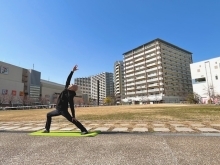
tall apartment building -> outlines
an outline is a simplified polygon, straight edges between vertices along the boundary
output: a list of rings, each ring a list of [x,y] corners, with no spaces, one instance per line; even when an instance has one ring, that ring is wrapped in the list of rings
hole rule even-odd
[[[139,101],[143,102],[147,101],[158,102],[179,102],[184,100],[188,94],[193,92],[192,87],[191,80],[190,65],[192,62],[192,53],[160,39],[156,39],[127,52],[123,54],[124,58],[124,75],[125,97],[124,101]]]
[[[98,81],[99,83],[99,105],[102,105],[105,98],[110,96],[114,96],[114,88],[113,77],[113,73],[105,72],[104,72],[94,76],[91,76],[91,98],[96,101],[98,101]]]
[[[74,80],[74,84],[77,84],[79,87],[80,85],[80,87],[82,94],[86,94],[90,97],[88,98],[91,98],[91,77],[86,77],[82,78],[75,78]]]
[[[114,65],[114,91],[117,105],[118,104],[122,103],[121,102],[123,98],[124,100],[124,72],[123,61],[116,61]]]
[[[82,78],[76,78],[74,79],[74,83],[78,85],[79,86],[80,86],[81,91],[83,99],[85,104],[88,104],[90,100],[91,96],[91,77],[86,77]]]
[[[215,58],[190,64],[191,73],[192,79],[193,88],[193,92],[197,93],[201,98],[201,103],[208,103],[208,100],[215,102],[219,101],[213,96],[220,95],[220,57],[216,57],[218,58]]]

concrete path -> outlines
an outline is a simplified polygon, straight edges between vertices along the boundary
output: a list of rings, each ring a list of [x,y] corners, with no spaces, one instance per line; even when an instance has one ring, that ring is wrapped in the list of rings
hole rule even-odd
[[[152,132],[173,133],[220,133],[220,123],[216,123],[200,122],[202,123],[194,122],[181,122],[183,123],[176,122],[142,122],[134,121],[130,122],[118,121],[113,122],[93,121],[82,121],[82,124],[90,131],[95,130],[99,130],[102,132],[147,132],[154,133]],[[45,124],[45,121],[30,121],[28,122],[0,122],[0,131],[35,131],[43,129]],[[61,122],[53,121],[51,126],[51,130],[79,130],[76,126],[68,122]]]

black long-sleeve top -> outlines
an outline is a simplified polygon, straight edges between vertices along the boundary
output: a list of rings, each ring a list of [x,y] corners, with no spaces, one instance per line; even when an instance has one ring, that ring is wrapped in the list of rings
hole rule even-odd
[[[61,93],[58,98],[56,108],[57,106],[57,110],[64,111],[68,111],[68,103],[70,104],[70,108],[72,113],[72,117],[76,118],[75,117],[75,112],[73,99],[76,94],[75,91],[72,91],[67,89],[70,84],[71,79],[73,74],[73,71],[71,71],[67,79],[66,83],[65,88]]]

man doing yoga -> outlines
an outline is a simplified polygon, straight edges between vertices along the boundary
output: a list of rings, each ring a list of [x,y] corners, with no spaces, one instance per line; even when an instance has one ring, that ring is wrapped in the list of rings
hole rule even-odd
[[[77,67],[79,66],[75,65],[69,75],[66,82],[65,88],[60,94],[57,100],[56,109],[48,113],[47,112],[47,117],[44,133],[49,133],[50,131],[50,129],[52,117],[61,115],[65,117],[66,119],[74,124],[81,130],[81,134],[88,134],[88,132],[87,130],[75,117],[74,101],[73,100],[76,95],[76,92],[78,88],[78,86],[74,84],[70,84],[71,79],[73,74],[78,68]],[[72,117],[68,111],[68,103],[69,103],[72,114]]]

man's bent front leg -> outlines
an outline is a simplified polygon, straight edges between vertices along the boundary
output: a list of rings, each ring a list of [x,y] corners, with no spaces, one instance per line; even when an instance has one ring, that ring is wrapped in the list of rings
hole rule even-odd
[[[61,113],[57,110],[53,110],[55,111],[52,111],[48,113],[47,114],[47,119],[45,127],[45,129],[49,132],[52,120],[52,117],[55,116],[59,116],[60,114]]]

